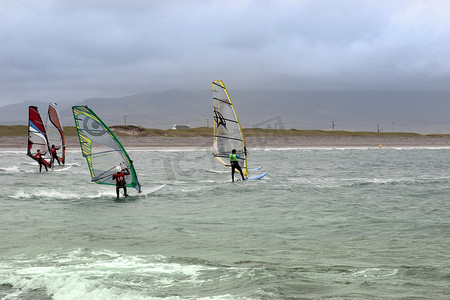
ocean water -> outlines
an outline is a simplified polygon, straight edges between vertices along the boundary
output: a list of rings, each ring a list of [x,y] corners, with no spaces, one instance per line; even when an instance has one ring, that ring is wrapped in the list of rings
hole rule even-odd
[[[115,188],[91,183],[86,164],[79,151],[69,151],[67,161],[76,166],[39,174],[37,165],[21,151],[1,151],[0,190],[0,299],[290,299],[450,299],[450,148],[314,148],[309,149],[249,150],[249,167],[264,166],[255,175],[268,170],[269,174],[262,180],[231,183],[230,172],[212,159],[210,150],[130,150],[129,154],[135,163],[143,188],[166,184],[165,188],[149,196],[115,200]]]

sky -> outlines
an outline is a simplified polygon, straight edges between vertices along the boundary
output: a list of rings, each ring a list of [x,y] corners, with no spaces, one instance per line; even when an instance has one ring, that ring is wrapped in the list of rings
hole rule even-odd
[[[442,0],[195,0],[0,0],[0,106],[29,100],[40,101],[79,101],[93,97],[117,97],[139,93],[172,89],[210,90],[212,80],[221,79],[234,89],[305,90],[403,90],[410,91],[437,90],[450,91],[450,1]]]

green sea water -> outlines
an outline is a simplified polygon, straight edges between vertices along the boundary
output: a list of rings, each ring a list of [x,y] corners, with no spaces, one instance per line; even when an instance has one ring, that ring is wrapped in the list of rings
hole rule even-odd
[[[132,150],[128,152],[134,161],[143,189],[166,183],[165,188],[149,196],[115,200],[115,187],[92,184],[86,164],[79,151],[68,151],[67,162],[76,166],[39,174],[37,165],[21,151],[1,151],[0,188],[0,299],[450,299],[450,148],[307,148],[289,149],[249,150],[249,167],[264,167],[250,175],[270,172],[262,180],[231,183],[230,171],[213,160],[210,149],[188,150]]]

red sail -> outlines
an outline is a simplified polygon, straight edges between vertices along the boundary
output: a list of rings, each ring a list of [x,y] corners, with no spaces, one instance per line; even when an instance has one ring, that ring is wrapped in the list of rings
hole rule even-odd
[[[47,134],[49,145],[55,145],[57,152],[58,159],[63,165],[65,162],[65,137],[63,127],[60,121],[59,115],[56,103],[50,103],[48,110],[48,117],[46,125],[47,130]]]
[[[36,106],[30,106],[29,109],[28,137],[28,142],[27,155],[37,161],[39,160],[36,156],[38,150],[40,150],[44,164],[50,166],[51,164],[49,147],[45,128],[40,115]]]

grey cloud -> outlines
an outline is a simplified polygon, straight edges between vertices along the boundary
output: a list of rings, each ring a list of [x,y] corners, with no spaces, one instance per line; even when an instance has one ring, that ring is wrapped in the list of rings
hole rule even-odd
[[[310,89],[448,89],[450,41],[450,7],[447,1],[432,0],[427,6],[420,1],[386,1],[327,0],[281,1],[273,0],[251,1],[180,1],[111,1],[101,0],[79,1],[61,1],[3,0],[0,4],[0,89],[0,103],[30,99],[41,100],[52,98],[79,99],[97,96],[116,96],[159,89],[181,88],[208,89],[210,81],[219,78],[227,81],[237,88]]]

